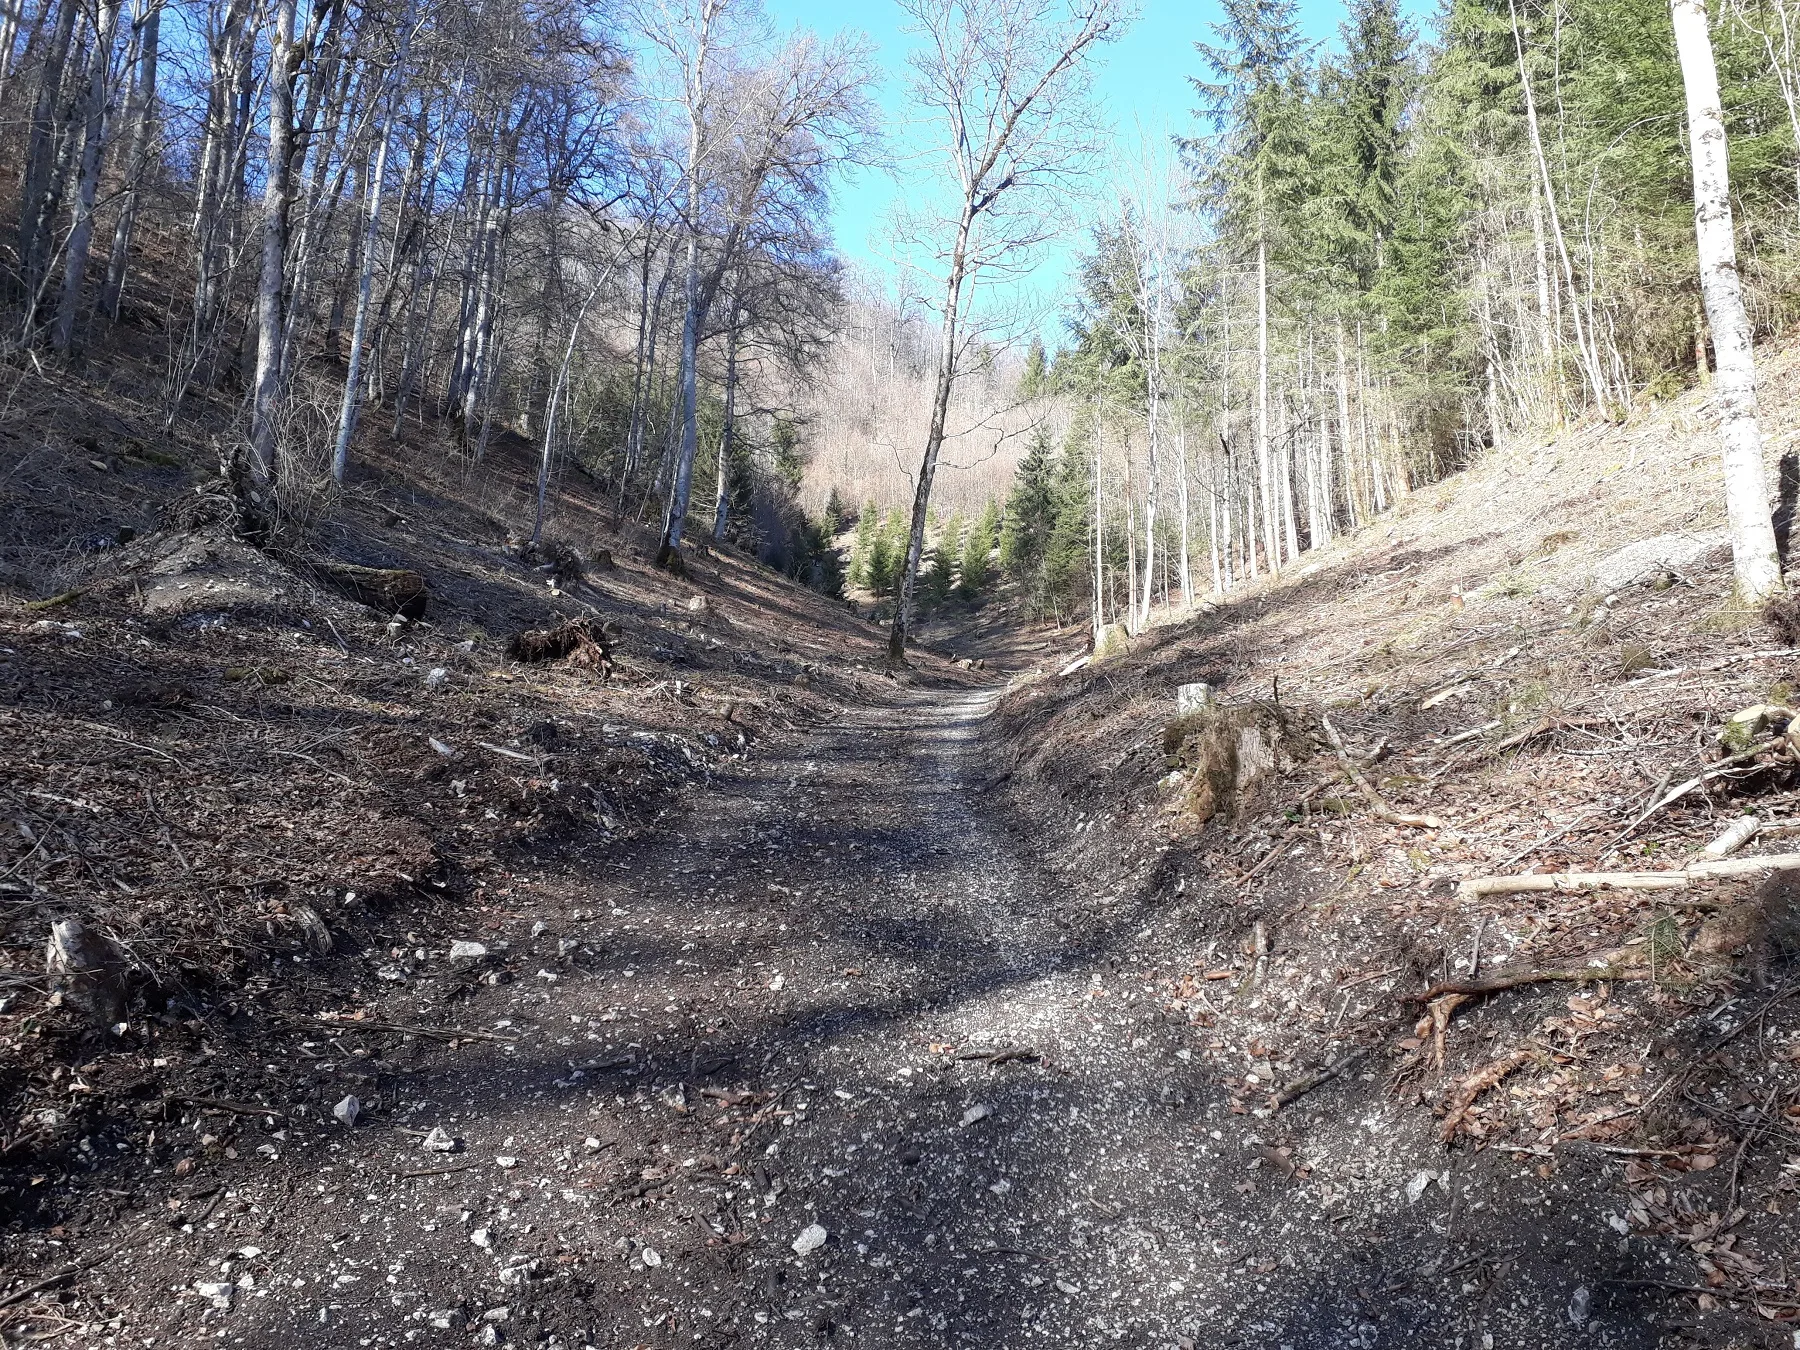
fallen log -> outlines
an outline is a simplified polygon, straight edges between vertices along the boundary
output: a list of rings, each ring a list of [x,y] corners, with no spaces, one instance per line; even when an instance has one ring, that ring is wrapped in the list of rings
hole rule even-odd
[[[1507,895],[1544,892],[1619,889],[1655,890],[1684,888],[1696,880],[1800,869],[1800,854],[1788,853],[1755,857],[1714,859],[1695,862],[1682,869],[1645,872],[1569,872],[1469,878],[1458,884],[1458,899],[1474,899],[1487,895]]]

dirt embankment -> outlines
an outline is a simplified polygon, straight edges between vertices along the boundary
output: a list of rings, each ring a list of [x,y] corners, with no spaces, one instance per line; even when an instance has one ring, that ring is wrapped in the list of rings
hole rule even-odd
[[[1788,1343],[1800,1286],[1784,1255],[1796,1249],[1800,1163],[1800,888],[1753,873],[1617,888],[1493,891],[1481,879],[1530,873],[1675,871],[1713,861],[1704,848],[1748,812],[1758,826],[1729,858],[1800,852],[1800,754],[1788,728],[1800,691],[1800,630],[1783,616],[1734,609],[1710,411],[1693,394],[1617,425],[1500,449],[1352,537],[1184,622],[1154,629],[1128,652],[1061,677],[1054,658],[1023,676],[996,716],[993,789],[1077,894],[1157,916],[1132,956],[1173,1013],[1201,1028],[1216,1079],[1288,1160],[1331,1168],[1380,1151],[1362,1129],[1432,1147],[1466,1192],[1457,1222],[1503,1246],[1530,1241],[1543,1212],[1519,1203],[1521,1182],[1562,1210],[1594,1209],[1617,1235],[1620,1290],[1646,1294],[1664,1329],[1704,1344]],[[1770,461],[1800,445],[1800,351],[1765,362]],[[1178,719],[1179,686],[1210,684],[1220,709]],[[1409,1188],[1423,1172],[1390,1160],[1388,1184]]]
[[[448,970],[451,943],[497,932],[521,883],[565,865],[570,849],[612,846],[652,830],[723,766],[757,753],[760,740],[890,692],[879,629],[730,551],[697,555],[681,580],[648,565],[653,539],[610,513],[594,485],[576,477],[552,503],[553,552],[533,554],[509,537],[530,498],[529,447],[504,439],[477,465],[412,426],[401,446],[372,431],[334,511],[277,558],[236,540],[204,498],[212,450],[157,437],[150,409],[109,402],[71,379],[38,399],[55,416],[3,429],[22,454],[4,487],[10,593],[0,603],[0,1136],[0,1221],[48,1263],[60,1242],[103,1220],[58,1181],[74,1170],[171,1165],[171,1126],[200,1101],[285,1100],[317,1105],[304,1066],[264,1066],[258,1029],[325,1018],[349,1023],[420,968]],[[56,997],[45,974],[45,937],[59,919],[82,924],[107,970]],[[345,566],[416,572],[430,592],[421,616],[398,616]],[[598,639],[541,663],[513,660],[515,635],[576,620]],[[928,660],[916,679],[969,679]]]

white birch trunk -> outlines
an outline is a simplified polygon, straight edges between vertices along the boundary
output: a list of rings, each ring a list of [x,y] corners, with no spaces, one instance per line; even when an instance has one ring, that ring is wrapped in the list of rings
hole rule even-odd
[[[1703,0],[1671,0],[1671,16],[1686,94],[1693,177],[1696,231],[1701,286],[1713,339],[1724,480],[1737,590],[1741,600],[1752,604],[1782,590],[1782,578],[1766,492],[1764,462],[1759,426],[1752,330],[1743,304],[1729,192],[1728,146],[1713,54]]]

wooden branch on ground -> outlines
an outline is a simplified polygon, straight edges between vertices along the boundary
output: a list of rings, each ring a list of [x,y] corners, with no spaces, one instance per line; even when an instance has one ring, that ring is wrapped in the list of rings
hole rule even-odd
[[[1658,680],[1685,674],[1717,671],[1733,664],[1744,662],[1787,658],[1800,656],[1800,648],[1762,650],[1742,653],[1702,665],[1687,667],[1678,667],[1655,671],[1627,682],[1621,688],[1631,688]]]
[[[121,1249],[119,1245],[82,1261],[70,1264],[52,1274],[0,1298],[0,1308],[10,1307],[34,1295],[60,1286],[76,1276],[96,1266]]]
[[[1499,719],[1495,719],[1451,736],[1440,742],[1436,748],[1443,749],[1480,737],[1488,731],[1498,728],[1503,724]]]
[[[1406,1001],[1427,1004],[1446,995],[1481,996],[1541,982],[1576,982],[1644,978],[1648,974],[1609,966],[1532,972],[1496,977],[1485,980],[1438,982],[1420,994],[1408,996]]]
[[[1695,862],[1682,869],[1647,872],[1570,872],[1469,878],[1458,885],[1458,898],[1466,900],[1488,895],[1506,895],[1560,891],[1620,889],[1656,890],[1685,888],[1694,880],[1800,869],[1800,854],[1787,853],[1743,858],[1724,858]]]
[[[514,1044],[517,1039],[489,1032],[451,1028],[435,1028],[366,1020],[359,1021],[346,1018],[319,1017],[315,1019],[289,1019],[297,1024],[311,1028],[324,1028],[334,1032],[381,1032],[414,1035],[430,1039],[453,1040],[480,1040],[503,1044]]]
[[[254,1117],[277,1117],[283,1114],[285,1108],[254,1103],[246,1103],[208,1097],[171,1095],[166,1100],[206,1110],[217,1111],[235,1115]]]
[[[1326,1067],[1304,1076],[1272,1097],[1269,1107],[1270,1114],[1277,1112],[1319,1087],[1339,1077],[1359,1063],[1371,1053],[1371,1048],[1366,1047],[1351,1052]]]
[[[1601,724],[1601,719],[1589,718],[1562,718],[1553,716],[1544,718],[1530,728],[1503,739],[1494,747],[1495,753],[1519,746],[1541,735],[1550,734],[1563,729],[1585,727]]]
[[[1401,813],[1380,794],[1353,760],[1329,717],[1321,717],[1322,725],[1329,741],[1348,775],[1364,796],[1378,817],[1392,824],[1415,828],[1439,829],[1443,823],[1434,816]]]
[[[1240,877],[1235,883],[1240,890],[1272,864],[1286,848],[1297,826],[1290,824],[1262,859]]]

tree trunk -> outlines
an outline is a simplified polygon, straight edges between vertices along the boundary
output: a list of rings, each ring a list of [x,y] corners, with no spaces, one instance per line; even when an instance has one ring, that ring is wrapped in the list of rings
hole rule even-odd
[[[1190,540],[1191,518],[1189,468],[1185,432],[1185,405],[1178,402],[1177,441],[1178,474],[1177,481],[1177,505],[1180,516],[1180,548],[1178,572],[1184,607],[1193,604],[1193,583]]]
[[[1257,312],[1258,336],[1257,427],[1257,474],[1260,497],[1261,524],[1266,563],[1272,573],[1279,571],[1276,520],[1271,479],[1269,423],[1269,371],[1267,246],[1265,239],[1259,237],[1257,249]]]
[[[140,0],[145,9],[139,21],[139,55],[130,111],[132,137],[127,155],[123,198],[113,234],[101,307],[110,320],[118,320],[129,264],[129,247],[134,228],[139,195],[148,166],[149,141],[155,120],[160,28],[163,0]]]
[[[347,467],[349,447],[357,423],[362,395],[361,376],[377,249],[386,162],[393,129],[391,117],[389,124],[383,128],[375,154],[374,164],[365,194],[368,200],[356,307],[352,330],[350,351],[332,463],[332,475],[335,481],[342,483]]]
[[[94,211],[107,123],[108,91],[112,52],[121,0],[104,0],[98,12],[86,100],[73,223],[66,250],[63,282],[52,344],[57,354],[67,356],[72,348],[94,226]]]
[[[695,454],[697,447],[697,359],[700,294],[700,272],[697,229],[690,229],[686,251],[684,285],[684,307],[679,360],[679,384],[678,393],[680,412],[679,444],[675,459],[673,481],[661,546],[658,556],[659,565],[671,566],[678,558],[691,490]],[[697,189],[690,205],[697,201]]]
[[[1105,626],[1104,595],[1104,541],[1102,484],[1103,424],[1101,395],[1097,390],[1095,400],[1094,460],[1092,491],[1093,517],[1093,581],[1092,628],[1096,645]]]
[[[738,367],[737,356],[739,340],[740,317],[734,296],[730,328],[727,334],[727,351],[724,396],[723,421],[718,452],[719,456],[712,537],[716,541],[723,542],[728,521],[730,459],[734,445],[735,423],[735,401]]]
[[[276,23],[271,52],[269,132],[257,308],[257,354],[252,399],[248,474],[252,517],[262,517],[267,511],[266,493],[274,485],[276,445],[284,384],[281,363],[283,340],[285,261],[291,196],[294,141],[294,91],[302,53],[293,40],[296,0],[276,0]]]
[[[1608,405],[1607,388],[1598,362],[1597,347],[1591,345],[1588,331],[1581,314],[1579,293],[1562,227],[1552,179],[1543,146],[1532,88],[1513,0],[1508,0],[1514,41],[1525,106],[1528,135],[1543,191],[1549,226],[1562,268],[1562,278],[1568,293],[1578,352],[1588,384],[1599,407],[1604,411]]]
[[[1152,583],[1156,558],[1155,535],[1159,488],[1161,373],[1160,337],[1156,330],[1158,318],[1153,304],[1148,317],[1149,333],[1147,339],[1148,355],[1148,450],[1141,605],[1136,617],[1135,629],[1141,630],[1147,627],[1152,599]]]
[[[20,271],[24,294],[23,336],[29,340],[36,325],[36,311],[49,262],[57,204],[52,189],[61,131],[59,114],[65,71],[80,5],[74,0],[62,0],[39,76],[39,85],[31,122],[21,202],[20,245]]]
[[[1743,304],[1729,192],[1728,145],[1706,13],[1702,0],[1671,0],[1671,17],[1686,92],[1700,280],[1713,341],[1725,487],[1737,589],[1741,601],[1754,604],[1783,588],[1766,487],[1759,423],[1752,329]]]
[[[946,430],[949,403],[954,382],[958,327],[973,219],[970,205],[966,200],[953,245],[945,286],[940,345],[926,445],[915,492],[907,549],[889,639],[889,659],[897,664],[904,660],[913,591],[922,555],[929,496]]]

